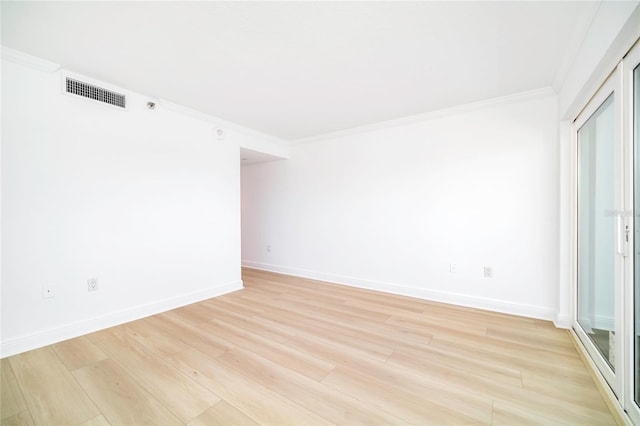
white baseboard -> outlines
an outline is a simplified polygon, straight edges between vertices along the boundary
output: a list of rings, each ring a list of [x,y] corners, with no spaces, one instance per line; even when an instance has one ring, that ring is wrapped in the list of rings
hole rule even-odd
[[[244,284],[239,280],[217,286],[167,299],[156,301],[150,303],[129,308],[98,317],[88,319],[37,333],[32,334],[0,343],[0,358],[2,358],[62,341],[104,329],[187,305],[242,289]]]
[[[550,308],[521,304],[498,300],[422,288],[410,287],[397,284],[380,282],[302,269],[242,260],[242,266],[250,268],[323,281],[383,292],[469,307],[551,321],[555,319],[555,310]]]
[[[562,315],[556,314],[553,321],[555,326],[558,328],[569,329],[571,328],[571,320],[569,315]]]

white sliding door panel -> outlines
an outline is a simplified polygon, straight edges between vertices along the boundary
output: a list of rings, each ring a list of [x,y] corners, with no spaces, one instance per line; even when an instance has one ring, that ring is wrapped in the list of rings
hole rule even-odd
[[[633,424],[640,425],[640,220],[640,110],[640,39],[627,54],[577,117],[573,126],[576,157],[575,214],[575,262],[573,327],[580,341],[615,395],[619,407]]]
[[[638,233],[640,229],[636,222],[640,214],[640,43],[629,52],[623,61],[624,73],[623,77],[625,130],[624,138],[625,144],[633,154],[632,174],[629,178],[634,189],[631,195],[633,201],[632,205],[634,221],[634,244],[633,257],[629,257],[628,266],[629,275],[625,283],[623,308],[625,312],[624,321],[626,327],[624,351],[625,362],[624,407],[630,417],[636,424],[640,424],[640,237]]]
[[[621,346],[620,309],[618,302],[622,288],[624,260],[627,248],[628,215],[623,214],[625,210],[623,191],[624,168],[620,120],[621,96],[616,84],[619,80],[618,72],[614,72],[575,121],[578,162],[577,193],[577,316],[574,328],[594,361],[615,393],[619,396],[621,391],[620,358]]]

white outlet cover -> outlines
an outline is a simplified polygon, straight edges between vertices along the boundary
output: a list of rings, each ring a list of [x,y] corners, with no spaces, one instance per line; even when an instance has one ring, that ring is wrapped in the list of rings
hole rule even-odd
[[[53,286],[43,286],[42,291],[42,296],[45,300],[47,298],[51,298],[55,297],[55,290]]]
[[[93,291],[97,291],[99,288],[98,278],[90,278],[87,280],[88,290],[89,292]]]

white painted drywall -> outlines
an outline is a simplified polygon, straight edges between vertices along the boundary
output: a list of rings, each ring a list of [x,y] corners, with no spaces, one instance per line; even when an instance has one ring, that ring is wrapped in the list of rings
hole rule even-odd
[[[236,143],[242,148],[263,154],[268,157],[288,158],[290,154],[290,143],[274,136],[268,135],[239,125],[235,123],[194,110],[190,108],[160,99],[159,106],[171,111],[212,123],[216,129],[221,128],[225,134],[232,132],[234,136],[234,143]]]
[[[62,94],[60,72],[48,73],[10,61],[2,61],[2,357],[14,353],[241,288],[240,261],[240,181],[239,140],[256,137],[251,131],[246,136],[231,128],[222,141],[215,138],[213,124],[157,106],[153,111],[146,108],[147,98],[130,92],[128,111],[124,112],[111,107]],[[98,277],[99,291],[88,293],[87,278]],[[43,285],[53,286],[55,298],[42,299]]]
[[[558,153],[557,98],[550,90],[457,110],[456,113],[380,129],[329,137],[293,147],[289,160],[242,167],[242,255],[244,265],[410,295],[550,319],[555,312],[557,268],[557,157]],[[483,266],[493,267],[494,278],[483,278]],[[456,273],[450,273],[450,264],[456,264]]]

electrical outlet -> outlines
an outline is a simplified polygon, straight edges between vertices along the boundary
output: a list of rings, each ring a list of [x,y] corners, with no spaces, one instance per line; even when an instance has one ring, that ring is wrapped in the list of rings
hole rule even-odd
[[[267,245],[266,250],[268,251],[266,252],[271,252],[271,245]]]
[[[491,267],[487,266],[485,266],[484,269],[484,277],[487,278],[492,278],[493,276],[493,271]]]
[[[449,271],[449,272],[453,274],[457,272],[457,268],[456,264],[450,264]]]
[[[49,298],[53,298],[55,295],[55,291],[54,287],[49,285],[45,285],[42,289],[42,296],[44,299]]]
[[[98,279],[96,278],[90,278],[87,280],[88,290],[89,292],[96,291],[99,289],[98,283]]]

